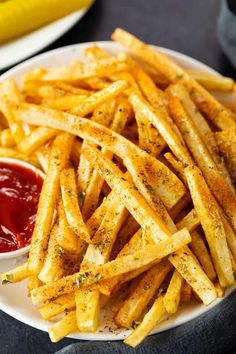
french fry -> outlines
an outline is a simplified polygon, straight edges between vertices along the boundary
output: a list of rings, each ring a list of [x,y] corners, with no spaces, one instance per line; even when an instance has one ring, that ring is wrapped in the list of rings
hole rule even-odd
[[[42,285],[42,283],[38,277],[37,275],[29,275],[29,278],[27,288],[28,292],[28,296],[30,296],[32,290],[36,288],[37,288]]]
[[[144,340],[147,335],[152,331],[157,324],[161,322],[165,318],[166,312],[163,301],[163,296],[159,296],[155,301],[151,308],[145,315],[142,321],[138,326],[124,341],[124,343],[129,345],[133,347],[134,348],[143,340]]]
[[[200,221],[196,212],[195,209],[192,209],[189,213],[178,222],[177,225],[176,225],[179,230],[185,227],[191,232],[195,230],[200,224]]]
[[[98,204],[100,194],[104,181],[104,179],[100,176],[99,172],[95,169],[91,177],[90,181],[86,190],[86,194],[84,200],[83,207],[82,211],[84,219],[87,220],[91,215],[96,208]],[[125,126],[129,115],[131,110],[128,103],[124,101],[117,106],[112,124],[111,125],[111,129],[117,133],[121,133]],[[102,152],[107,158],[112,159],[113,155],[108,149],[104,148],[103,147]]]
[[[222,105],[184,70],[177,64],[163,53],[161,53],[150,47],[143,42],[127,32],[119,28],[118,27],[112,35],[112,39],[125,46],[146,63],[160,72],[172,83],[180,82],[185,84],[191,95],[198,106],[218,128],[223,130],[229,128],[227,129],[236,128],[236,123],[234,119],[233,114]]]
[[[63,266],[64,260],[64,256],[63,258],[64,251],[58,243],[57,240],[57,234],[59,230],[58,224],[55,224],[52,229],[49,239],[47,253],[44,263],[38,277],[44,283],[52,281],[59,279],[64,275],[65,271],[64,267]]]
[[[34,230],[32,237],[28,265],[30,271],[34,274],[38,274],[40,271],[43,265],[45,257],[45,251],[48,243],[50,230],[51,228],[56,200],[59,193],[59,182],[61,169],[63,168],[66,161],[70,154],[70,150],[73,142],[73,136],[67,133],[61,133],[55,138],[50,155],[49,167],[46,175],[40,196],[36,220]]]
[[[183,185],[178,179],[166,166],[156,159],[143,151],[126,139],[112,131],[94,122],[62,112],[56,111],[45,107],[28,104],[21,104],[17,106],[11,106],[11,110],[15,117],[19,119],[35,125],[41,125],[70,132],[81,137],[81,138],[90,140],[91,142],[110,149],[114,153],[123,159],[124,163],[131,174],[133,179],[136,179],[137,187],[145,188],[145,195],[150,194],[150,187],[148,184],[148,176],[151,170],[155,178],[156,186],[155,190],[161,198],[166,207],[169,209],[182,197],[185,192]],[[147,179],[146,186],[141,182]],[[137,164],[137,156],[139,156],[139,164]],[[146,170],[150,171],[147,174]],[[142,175],[139,174],[141,170]]]
[[[215,132],[215,135],[220,152],[224,159],[230,173],[233,182],[235,183],[236,181],[236,147],[235,149],[236,143],[236,137],[235,139],[236,134],[236,130],[224,130],[226,131]]]
[[[61,81],[71,83],[93,77],[108,77],[115,73],[128,70],[128,65],[123,61],[111,57],[109,58],[101,59],[93,63],[85,63],[77,62],[73,63],[70,67],[62,67],[45,69],[41,69],[41,71],[37,69],[33,72],[29,73],[37,79],[44,81]]]
[[[127,299],[123,303],[117,314],[116,314],[114,319],[117,324],[123,327],[128,328],[132,325],[133,321],[136,321],[145,309],[159,287],[171,269],[171,264],[167,260],[163,260],[162,262],[156,265],[144,274],[139,283],[129,295]]]
[[[73,274],[62,278],[58,280],[44,285],[32,291],[31,296],[33,303],[36,304],[41,303],[58,296],[72,292],[76,288],[88,287],[102,280],[111,278],[144,266],[156,260],[160,260],[180,248],[191,242],[191,238],[186,228],[171,236],[166,240],[154,245],[149,245],[140,250],[137,251],[130,255],[124,256],[108,262],[103,265],[99,265],[94,267],[90,270]]]
[[[105,50],[101,48],[95,44],[95,45],[92,46],[84,49],[84,54],[85,58],[89,59],[91,61],[95,61],[101,59],[109,58],[110,57],[110,53]]]
[[[46,145],[45,145],[37,149],[34,154],[36,157],[40,165],[44,172],[47,172],[49,164],[49,158],[51,147],[51,143]]]
[[[110,254],[118,232],[127,214],[125,209],[119,199],[115,199],[111,206],[107,211],[99,228],[93,238],[93,244],[88,246],[81,265],[81,270],[89,269],[96,265],[102,264],[106,263],[109,259]],[[100,298],[99,290],[84,289],[75,289],[76,308],[76,312],[78,328],[82,331],[89,332],[96,332],[98,325],[99,306]]]
[[[82,217],[78,201],[78,196],[77,192],[76,179],[74,168],[69,166],[65,168],[61,171],[60,180],[60,184],[63,204],[67,220],[69,224],[73,230],[78,236],[82,240],[86,241],[87,243],[91,243],[90,235]]]
[[[19,142],[18,147],[21,152],[27,155],[30,155],[42,145],[48,141],[49,140],[55,137],[58,132],[57,130],[45,127],[37,127],[29,135],[25,137]]]
[[[232,91],[234,87],[234,80],[228,77],[227,77],[206,72],[192,69],[187,69],[187,71],[191,76],[196,81],[207,89],[209,90],[224,91],[229,92],[227,91]]]
[[[127,88],[127,84],[126,81],[124,81],[120,80],[113,83],[101,90],[88,97],[85,102],[75,107],[70,110],[71,113],[76,114],[82,117],[83,117],[92,112],[96,108],[100,105],[109,100],[112,99],[121,93]]]
[[[77,167],[79,165],[81,150],[82,145],[82,141],[78,139],[76,139],[73,144],[71,152],[71,159],[74,166]]]
[[[180,161],[184,161],[187,164],[192,164],[193,161],[187,149],[179,135],[173,127],[174,123],[172,121],[172,125],[170,125],[170,119],[168,115],[167,111],[165,107],[160,105],[159,110],[155,110],[141,97],[135,93],[132,93],[129,98],[135,112],[137,115],[137,112],[141,113],[146,116],[150,123],[154,125],[175,155],[179,158]]]
[[[183,286],[184,281],[182,277],[178,272],[176,269],[173,273],[171,280],[167,289],[166,293],[163,298],[163,303],[166,310],[169,314],[173,314],[177,312],[180,300],[181,294],[182,284]]]
[[[53,343],[57,342],[61,339],[63,338],[70,333],[75,331],[78,329],[77,327],[75,311],[71,311],[66,315],[58,322],[52,327],[48,328],[49,337]]]
[[[16,145],[15,140],[11,132],[10,128],[5,128],[7,129],[3,129],[0,133],[0,138],[1,146],[4,147],[12,147]]]
[[[22,265],[15,268],[7,272],[0,275],[2,282],[2,284],[13,283],[23,280],[29,276],[28,264],[27,262]]]
[[[91,164],[86,158],[83,153],[83,149],[85,149],[88,144],[88,140],[85,139],[82,144],[80,158],[80,162],[78,168],[78,186],[81,192],[84,193],[86,192],[89,182],[92,176],[93,168]],[[95,110],[91,119],[92,120],[101,124],[108,127],[109,126],[111,121],[112,121],[113,115],[115,108],[115,100],[111,100],[107,102],[106,102]],[[83,202],[80,206],[82,207]]]
[[[64,203],[60,202],[58,207],[59,221],[59,229],[56,235],[56,238],[59,245],[66,251],[70,253],[75,253],[77,254],[81,252],[85,247],[85,242],[79,239],[78,235],[71,229],[66,218],[65,212],[64,209],[63,204]]]
[[[40,307],[39,310],[40,313],[45,320],[47,320],[51,318],[56,316],[65,311],[69,311],[75,309],[75,299],[74,292],[69,294],[63,295],[59,297]]]
[[[137,191],[134,187],[128,180],[125,176],[111,161],[107,159],[101,154],[96,150],[91,147],[85,150],[85,154],[89,160],[93,162],[97,167],[99,171],[111,188],[115,190],[117,195],[120,197],[122,202],[125,206],[131,213],[136,220],[142,227],[147,233],[152,233],[152,238],[157,242],[163,240],[168,237],[170,233],[168,229],[159,216],[154,213],[145,200]]]
[[[80,105],[84,104],[89,96],[87,95],[65,95],[60,97],[52,99],[44,99],[42,102],[42,104],[48,107],[59,110],[66,111],[71,110]]]
[[[192,242],[191,240],[190,248],[191,248],[198,259],[209,279],[214,280],[216,276],[216,275],[213,264],[212,263],[211,258],[205,245],[200,235],[197,231],[193,231],[195,232],[191,232]]]
[[[17,104],[21,102],[22,101],[22,97],[20,92],[16,84],[13,79],[10,79],[3,81],[0,86],[0,110],[4,115],[7,119],[12,135],[17,145],[21,139],[22,139],[24,135],[24,131],[22,127],[21,123],[16,121],[12,114],[9,104],[13,103]]]
[[[206,146],[203,142],[199,133],[193,123],[190,117],[184,109],[184,108],[180,101],[177,97],[172,97],[170,100],[170,108],[174,119],[182,133],[187,144],[191,152],[202,171],[206,180],[211,187],[211,189],[224,210],[227,216],[228,216],[233,227],[236,229],[236,199],[234,191],[230,187],[221,174],[218,170],[213,160],[212,159]],[[186,159],[185,164],[190,165]]]
[[[181,101],[184,108],[191,118],[195,126],[203,141],[210,153],[212,158],[214,161],[218,169],[224,177],[232,189],[232,183],[230,179],[229,174],[225,166],[224,161],[220,155],[216,140],[213,133],[210,128],[207,122],[195,105],[191,99],[191,98],[184,86],[179,84],[169,86],[168,90],[173,96],[177,96]]]
[[[186,185],[187,185],[187,181],[184,172],[183,164],[175,158],[171,152],[168,152],[164,154],[164,156],[173,169],[174,171],[177,175],[184,183]]]
[[[186,176],[194,206],[204,231],[208,243],[215,268],[219,281],[222,286],[227,286],[233,284],[234,280],[231,262],[227,244],[225,232],[220,213],[218,206],[207,185],[199,169],[193,166],[185,169]]]

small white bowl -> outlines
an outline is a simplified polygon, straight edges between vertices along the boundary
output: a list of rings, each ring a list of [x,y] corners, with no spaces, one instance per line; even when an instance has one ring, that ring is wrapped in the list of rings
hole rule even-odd
[[[8,158],[0,157],[0,162],[5,163],[12,164],[27,168],[37,174],[44,180],[45,176],[45,174],[39,169],[29,163],[13,158]],[[13,251],[8,252],[0,253],[0,260],[5,259],[16,258],[25,254],[29,252],[30,245],[28,245],[24,247]]]

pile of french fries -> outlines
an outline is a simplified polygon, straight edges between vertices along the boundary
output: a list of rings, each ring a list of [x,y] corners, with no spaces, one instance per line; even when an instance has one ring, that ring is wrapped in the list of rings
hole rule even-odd
[[[110,53],[97,46],[88,47],[84,51],[85,62],[76,61],[66,67],[38,68],[25,74],[21,92],[13,80],[6,80],[0,84],[1,138],[0,156],[20,158],[41,167],[46,174],[39,202],[37,216],[27,263],[2,275],[3,283],[12,283],[28,278],[28,293],[34,304],[40,304],[39,311],[45,320],[57,319],[48,330],[51,339],[54,343],[74,331],[97,332],[100,310],[123,291],[127,293],[116,303],[113,320],[117,326],[133,330],[124,342],[134,348],[162,321],[176,313],[182,304],[197,300],[207,306],[219,297],[224,296],[225,289],[233,285],[236,268],[236,201],[234,184],[236,180],[236,116],[208,90],[233,92],[235,83],[231,79],[184,69],[168,57],[121,29],[116,29],[111,38],[129,50],[132,56],[122,52]]]

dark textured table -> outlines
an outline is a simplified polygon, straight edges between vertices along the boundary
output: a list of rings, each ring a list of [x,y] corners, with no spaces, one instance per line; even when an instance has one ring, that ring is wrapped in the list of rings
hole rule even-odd
[[[216,23],[220,4],[220,0],[167,0],[163,1],[153,0],[97,0],[96,2],[83,19],[77,24],[66,34],[44,51],[71,44],[76,43],[98,40],[109,40],[110,35],[114,28],[119,26],[133,33],[148,42],[176,50],[200,60],[209,65],[223,74],[236,78],[236,73],[222,52],[217,40],[216,33]],[[48,338],[48,334],[32,328],[19,322],[0,311],[0,354],[50,354],[74,341],[66,338],[57,344],[52,344]]]

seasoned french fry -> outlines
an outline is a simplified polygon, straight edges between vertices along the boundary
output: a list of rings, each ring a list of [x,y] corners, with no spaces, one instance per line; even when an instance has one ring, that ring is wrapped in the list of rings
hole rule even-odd
[[[0,275],[2,282],[2,284],[13,283],[20,281],[28,277],[30,273],[29,272],[28,268],[28,264],[27,262],[22,265],[7,272]]]
[[[166,312],[163,301],[163,296],[159,296],[155,301],[150,310],[147,312],[142,321],[137,327],[124,341],[124,343],[129,345],[133,347],[135,347],[153,330],[156,325],[164,319]]]
[[[119,199],[115,199],[111,206],[107,211],[99,228],[93,238],[93,244],[89,245],[86,252],[81,265],[81,270],[89,269],[96,265],[102,264],[106,263],[109,259],[110,254],[118,232],[127,214],[125,209]],[[100,295],[98,290],[84,289],[75,289],[76,308],[76,312],[78,328],[82,331],[96,332],[98,325],[99,305]]]
[[[77,62],[73,63],[70,67],[62,67],[45,69],[37,70],[36,68],[35,72],[30,73],[32,76],[43,81],[53,81],[74,82],[92,77],[108,77],[115,73],[128,70],[128,65],[123,61],[111,57],[109,58],[101,59],[93,63],[85,63]]]
[[[19,142],[18,147],[21,152],[27,155],[30,155],[42,145],[48,141],[49,140],[55,137],[58,132],[57,130],[45,127],[37,127],[29,135],[25,137]]]
[[[84,54],[85,58],[90,59],[88,60],[95,61],[100,59],[104,59],[110,57],[110,53],[108,52],[96,45],[94,45],[90,47],[84,49]]]
[[[206,180],[211,187],[211,189],[224,210],[226,214],[229,218],[233,226],[236,230],[236,198],[235,193],[227,183],[224,178],[218,170],[214,162],[211,157],[207,148],[202,140],[200,135],[192,121],[190,117],[184,109],[183,105],[177,97],[172,97],[170,100],[170,107],[173,117],[181,131],[188,146],[197,163],[200,167],[203,173]],[[186,159],[185,164],[190,165]]]
[[[68,222],[74,232],[78,235],[80,239],[86,241],[87,243],[91,243],[90,235],[86,226],[83,220],[79,206],[78,199],[77,189],[76,184],[76,179],[75,172],[73,167],[66,167],[61,171],[60,180],[60,184],[63,203],[66,216]]]
[[[62,278],[58,280],[44,285],[32,291],[31,296],[34,304],[41,303],[58,296],[72,292],[76,287],[81,288],[90,286],[104,279],[108,279],[144,266],[156,260],[161,259],[181,248],[191,241],[191,238],[186,228],[171,236],[166,240],[154,245],[149,245],[140,250],[137,251],[130,255],[124,256],[108,262],[103,265],[99,265],[94,267],[90,270],[73,274]]]
[[[185,169],[186,176],[190,190],[191,196],[193,200],[194,206],[206,236],[206,237],[219,281],[222,286],[227,286],[233,284],[234,280],[231,262],[227,244],[225,232],[220,213],[218,206],[207,185],[199,169],[193,166]]]
[[[195,80],[209,90],[228,91],[232,91],[234,86],[234,80],[228,77],[223,76],[214,74],[192,69],[187,69],[187,71],[191,76]]]
[[[61,133],[55,138],[50,155],[49,167],[42,189],[40,196],[36,220],[31,242],[30,254],[28,263],[29,269],[33,274],[38,274],[40,271],[43,265],[45,257],[45,250],[47,246],[54,213],[54,209],[59,191],[59,182],[61,169],[63,168],[69,155],[73,140],[73,136],[67,133]]]
[[[185,227],[191,232],[197,228],[200,224],[200,221],[196,212],[193,208],[189,213],[178,222],[176,226],[177,226],[178,229],[183,229],[181,228]]]
[[[78,106],[71,109],[70,112],[78,115],[82,117],[85,116],[90,113],[96,108],[100,105],[109,100],[112,99],[121,93],[127,88],[127,84],[126,81],[124,81],[120,80],[109,85],[100,91],[99,91],[88,97],[84,103],[78,105]]]
[[[100,194],[104,181],[104,179],[100,176],[99,172],[95,169],[91,177],[89,184],[87,188],[82,211],[84,219],[87,220],[91,215],[96,208],[98,203]],[[130,115],[131,111],[129,104],[124,101],[117,106],[112,124],[111,125],[111,129],[117,133],[121,133],[125,126],[129,115]],[[107,158],[112,159],[113,155],[108,149],[104,148],[103,147],[102,152]]]
[[[11,132],[10,128],[5,128],[7,129],[3,129],[0,133],[0,142],[2,147],[11,147],[15,146],[16,143],[14,138]]]
[[[44,172],[46,172],[48,171],[49,161],[49,157],[51,148],[51,144],[47,145],[49,144],[45,145],[36,150],[34,154],[36,157]]]
[[[170,124],[170,119],[167,110],[164,106],[160,106],[158,111],[153,109],[144,99],[135,93],[132,93],[129,98],[130,101],[133,106],[135,113],[140,112],[147,117],[151,124],[153,124],[160,133],[170,148],[179,159],[181,161],[187,164],[192,164],[193,161],[187,149],[182,140],[177,132],[176,133],[177,128],[173,129],[174,123]]]
[[[123,303],[117,314],[116,314],[114,319],[117,324],[123,327],[128,328],[132,325],[133,321],[137,320],[148,304],[163,281],[168,273],[171,269],[171,264],[167,260],[163,260],[162,262],[156,265],[152,268],[143,276],[138,284]]]
[[[55,224],[51,231],[49,240],[48,245],[47,255],[46,255],[44,263],[38,277],[44,283],[52,281],[59,279],[64,275],[65,271],[64,267],[63,266],[64,261],[63,257],[64,251],[58,243],[57,240],[57,234],[59,230],[58,224]]]
[[[61,339],[63,338],[70,333],[75,331],[78,329],[77,327],[75,311],[71,311],[66,315],[58,322],[52,327],[48,328],[48,330],[49,336],[52,342],[57,342]]]
[[[155,178],[155,190],[151,192],[157,192],[168,209],[170,209],[182,197],[185,192],[184,187],[177,177],[163,164],[159,161],[143,151],[126,139],[112,131],[94,122],[78,117],[44,107],[30,104],[20,104],[11,108],[15,117],[32,124],[46,126],[67,131],[79,136],[103,147],[109,148],[114,153],[123,159],[124,163],[136,182],[138,188],[145,188],[145,195],[150,194],[150,187],[148,181],[148,176],[151,170]],[[137,155],[139,158],[137,164]],[[145,179],[145,185],[142,183]]]
[[[112,34],[112,39],[123,45],[145,62],[163,74],[168,79],[170,83],[183,82],[191,93],[191,95],[198,106],[209,118],[215,125],[221,129],[230,129],[236,127],[236,123],[232,113],[223,106],[185,71],[177,64],[163,53],[161,53],[150,47],[143,42],[127,32],[119,28]]]
[[[173,273],[171,280],[167,289],[167,291],[163,298],[163,303],[166,310],[169,314],[173,314],[177,312],[180,300],[181,294],[182,284],[183,286],[184,281],[182,277],[178,272],[176,269]]]
[[[58,209],[59,217],[59,229],[56,235],[56,238],[59,245],[66,251],[78,254],[79,253],[85,248],[85,242],[79,239],[79,237],[73,231],[70,227],[67,221],[62,201],[61,203],[60,201]]]
[[[236,130],[224,130],[226,131],[215,132],[215,135],[220,152],[224,159],[230,173],[233,182],[235,183],[236,181],[236,147],[235,149],[236,143]]]
[[[74,309],[75,307],[75,297],[74,292],[69,294],[63,295],[59,297],[40,307],[39,310],[40,313],[45,320],[49,319],[65,311],[69,311]]]
[[[191,232],[192,242],[191,240],[190,248],[191,248],[198,259],[209,279],[214,280],[216,276],[216,275],[213,264],[212,263],[211,258],[205,245],[200,235],[197,231],[193,231],[195,232]]]
[[[91,164],[86,158],[83,153],[83,149],[85,149],[89,142],[85,139],[83,142],[81,150],[80,158],[80,162],[78,168],[78,186],[81,192],[84,193],[86,192],[89,182],[92,176],[93,168]],[[101,124],[108,127],[109,126],[111,122],[113,117],[113,113],[115,109],[115,100],[111,100],[107,102],[106,102],[95,110],[91,119],[92,120]],[[81,203],[81,207],[82,205],[84,203]]]
[[[28,292],[28,296],[30,296],[32,290],[36,288],[37,288],[42,285],[42,283],[38,277],[37,275],[29,275],[29,279],[27,287]]]
[[[232,188],[232,183],[230,179],[229,174],[225,166],[224,161],[220,155],[216,140],[213,133],[210,128],[207,122],[195,105],[191,99],[190,96],[184,86],[179,84],[172,85],[167,89],[173,96],[177,96],[181,101],[184,108],[191,118],[194,124],[204,143],[207,147],[217,167],[228,183]]]

